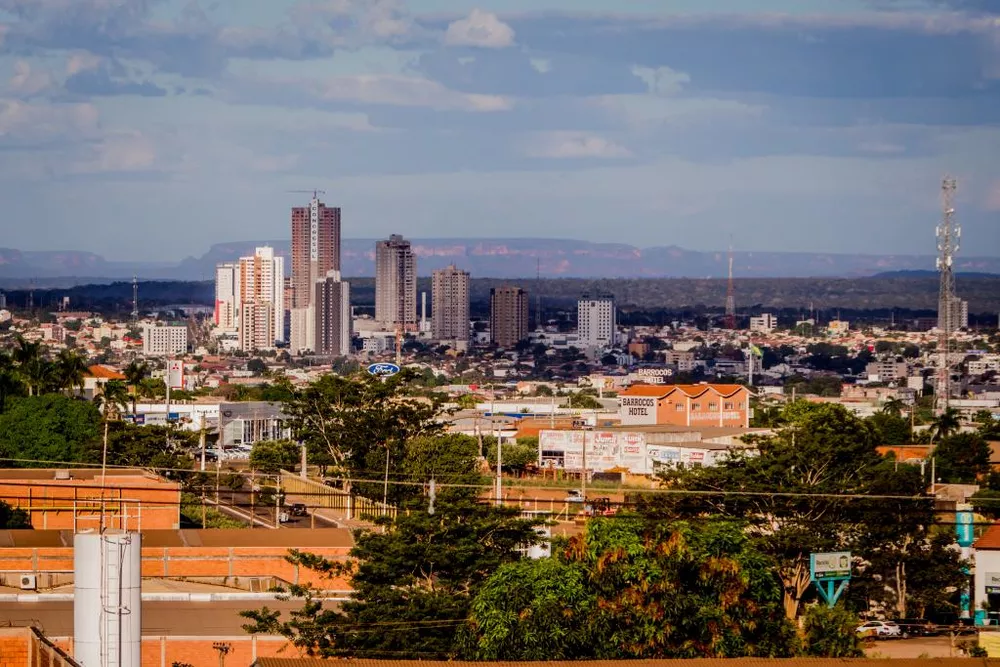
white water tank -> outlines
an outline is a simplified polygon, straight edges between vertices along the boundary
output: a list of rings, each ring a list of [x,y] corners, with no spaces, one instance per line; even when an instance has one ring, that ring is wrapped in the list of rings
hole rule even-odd
[[[83,667],[141,667],[141,534],[132,532],[108,531],[79,533],[74,536],[74,628],[73,657]]]

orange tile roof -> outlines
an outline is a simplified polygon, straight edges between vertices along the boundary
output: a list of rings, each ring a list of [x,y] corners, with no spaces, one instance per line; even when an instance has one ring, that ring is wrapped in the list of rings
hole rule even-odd
[[[928,445],[901,445],[899,446],[879,446],[875,449],[880,455],[885,456],[891,453],[895,455],[896,459],[900,461],[919,460],[927,459],[934,446]]]
[[[986,530],[974,544],[974,549],[985,549],[1000,550],[1000,524],[994,523]]]
[[[117,380],[126,380],[126,376],[106,366],[100,365],[93,365],[88,367],[87,374],[91,377],[100,379]]]
[[[707,391],[712,390],[724,397],[728,397],[746,388],[741,385],[731,384],[704,384],[682,385],[653,385],[635,384],[620,392],[618,396],[637,396],[661,398],[676,390],[680,391],[691,398],[702,395]]]

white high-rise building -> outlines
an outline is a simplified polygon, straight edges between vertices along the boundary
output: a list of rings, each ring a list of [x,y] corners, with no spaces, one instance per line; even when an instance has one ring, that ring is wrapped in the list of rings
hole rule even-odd
[[[616,341],[616,331],[617,323],[614,297],[610,295],[600,295],[593,297],[585,295],[578,302],[578,339],[580,344],[587,348],[599,348],[612,347]]]
[[[216,274],[216,298],[215,317],[216,325],[224,331],[236,331],[239,349],[248,351],[274,349],[277,342],[286,341],[285,317],[284,258],[275,255],[273,247],[265,246],[256,248],[254,256],[242,257],[238,262],[217,265]]]
[[[222,331],[230,333],[237,332],[238,325],[239,262],[218,264],[216,270],[215,295],[214,324]]]

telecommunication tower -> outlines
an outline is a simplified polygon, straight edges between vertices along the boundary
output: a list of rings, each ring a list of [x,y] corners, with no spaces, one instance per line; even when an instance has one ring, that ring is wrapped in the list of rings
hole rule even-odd
[[[735,301],[733,279],[733,260],[732,245],[730,244],[728,256],[728,278],[725,308],[726,313],[725,318],[725,328],[732,330],[736,329],[736,320]]]
[[[138,285],[137,276],[133,275],[132,292],[133,290],[132,309],[131,316],[133,324],[137,322],[139,317],[138,300]]]
[[[954,254],[958,251],[961,229],[954,217],[954,197],[957,184],[954,178],[946,176],[942,182],[943,221],[936,229],[939,254],[937,261],[937,268],[940,274],[938,317],[938,364],[935,387],[936,409],[940,414],[948,409],[950,396],[951,348],[956,321],[954,307],[956,301],[953,267]]]

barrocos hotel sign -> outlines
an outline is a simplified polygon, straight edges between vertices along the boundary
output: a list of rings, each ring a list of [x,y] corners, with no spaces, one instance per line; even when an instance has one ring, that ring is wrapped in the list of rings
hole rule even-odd
[[[657,408],[657,398],[653,397],[636,397],[626,396],[620,398],[620,404],[621,408],[620,413],[622,424],[628,425],[643,424],[657,424],[657,418],[656,412]]]

